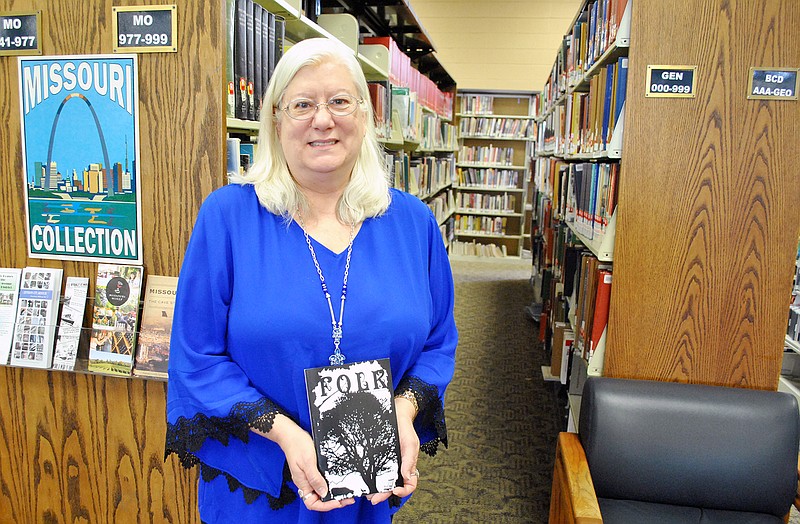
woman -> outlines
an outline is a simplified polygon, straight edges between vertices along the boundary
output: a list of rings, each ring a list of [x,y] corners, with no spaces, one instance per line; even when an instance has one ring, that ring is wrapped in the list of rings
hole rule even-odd
[[[201,519],[207,523],[226,522],[386,522],[418,484],[417,459],[420,447],[433,455],[439,442],[447,443],[443,406],[444,392],[453,375],[457,334],[453,316],[453,283],[437,222],[424,204],[412,196],[391,189],[376,136],[366,81],[351,50],[328,39],[309,39],[296,44],[280,59],[265,95],[255,162],[247,174],[208,196],[201,209],[181,269],[172,335],[169,366],[167,454],[176,453],[186,467],[200,463],[199,505]],[[404,486],[387,493],[323,502],[328,487],[319,471],[310,426],[303,370],[329,365],[338,354],[348,363],[389,357],[391,363]],[[331,322],[340,335],[333,339]]]

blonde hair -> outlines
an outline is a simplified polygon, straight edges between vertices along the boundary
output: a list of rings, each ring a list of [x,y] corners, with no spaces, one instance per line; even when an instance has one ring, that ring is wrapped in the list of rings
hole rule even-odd
[[[366,131],[359,154],[347,185],[337,205],[337,218],[344,223],[358,223],[365,219],[383,214],[389,206],[390,201],[388,169],[384,161],[382,149],[376,138],[373,110],[365,77],[353,52],[342,43],[323,38],[312,38],[300,42],[291,47],[278,62],[263,99],[260,120],[258,142],[253,163],[244,176],[233,175],[229,177],[231,183],[252,184],[261,204],[272,213],[283,216],[288,220],[296,210],[308,215],[308,203],[289,171],[276,128],[282,113],[274,110],[280,104],[288,85],[301,68],[329,62],[341,63],[350,74],[356,87],[358,97],[365,101],[359,105],[359,110],[365,112]]]

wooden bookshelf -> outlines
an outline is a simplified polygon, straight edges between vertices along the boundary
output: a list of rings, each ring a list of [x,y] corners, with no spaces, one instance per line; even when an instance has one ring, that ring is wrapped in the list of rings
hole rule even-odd
[[[525,240],[530,234],[526,225],[527,194],[528,182],[527,171],[535,134],[534,116],[532,110],[533,93],[464,91],[460,93],[455,105],[461,110],[456,114],[460,148],[457,166],[461,174],[459,178],[466,180],[472,174],[483,175],[487,170],[516,172],[517,183],[512,186],[498,187],[460,183],[456,188],[456,202],[468,195],[478,195],[488,199],[500,191],[506,191],[515,195],[513,208],[504,209],[493,213],[480,208],[471,208],[456,210],[456,240],[484,244],[493,244],[506,251],[508,257],[521,257],[525,249]],[[511,150],[512,154],[507,163],[491,163],[467,160],[464,156],[464,149],[491,146]],[[485,224],[481,223],[476,230],[460,226],[475,224],[474,216],[485,216],[484,221],[493,218],[504,223],[504,233],[493,231],[482,231]]]
[[[603,362],[588,362],[589,373],[617,377],[676,381],[775,390],[778,384],[786,322],[786,305],[798,235],[796,213],[800,201],[800,177],[796,168],[800,161],[794,138],[800,111],[797,101],[747,99],[749,68],[793,67],[800,56],[800,42],[794,29],[800,21],[800,13],[790,0],[770,0],[752,6],[715,0],[645,3],[630,0],[625,45],[601,55],[600,60],[628,52],[629,64],[622,139],[619,149],[620,171],[613,240],[606,256],[613,261],[613,285]],[[647,65],[689,64],[698,67],[694,98],[645,98]],[[546,127],[548,118],[564,109],[568,95],[585,85],[597,67],[573,82],[565,81],[561,93],[548,82],[539,122]],[[556,147],[543,152],[569,163],[591,157],[573,157]],[[605,249],[585,242],[601,258]],[[719,56],[736,56],[736,60],[718,60]]]

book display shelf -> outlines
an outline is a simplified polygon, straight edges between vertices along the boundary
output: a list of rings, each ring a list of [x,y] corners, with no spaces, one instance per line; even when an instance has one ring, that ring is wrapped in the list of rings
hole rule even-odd
[[[90,338],[81,336],[75,372],[0,365],[0,416],[9,430],[0,447],[0,482],[9,488],[0,495],[0,506],[10,522],[42,522],[58,515],[69,521],[130,522],[157,515],[174,522],[197,523],[197,471],[186,471],[174,457],[164,461],[166,380],[133,379],[86,371],[82,358]],[[226,183],[227,139],[235,137],[251,142],[257,131],[257,122],[227,114],[229,1],[185,2],[176,5],[172,51],[137,52],[139,152],[135,163],[141,175],[138,192],[141,209],[141,254],[145,275],[177,276],[199,207],[207,195]],[[446,137],[456,134],[440,125],[452,116],[452,94],[448,116],[445,93],[455,93],[455,84],[432,53],[419,44],[424,31],[404,2],[396,2],[380,12],[370,7],[373,14],[321,5],[322,11],[311,14],[300,0],[256,0],[257,5],[283,19],[286,45],[315,36],[340,39],[354,50],[369,81],[390,84],[393,64],[386,46],[362,43],[365,36],[394,35],[404,50],[413,49],[408,63],[430,81],[418,81],[416,99],[420,104],[419,141],[433,150],[411,154],[422,159],[442,156]],[[0,116],[10,131],[0,145],[0,170],[8,175],[0,179],[0,205],[6,237],[0,245],[0,268],[40,267],[63,272],[64,281],[72,277],[88,278],[88,297],[94,297],[99,263],[81,260],[39,259],[28,256],[24,192],[20,178],[23,172],[19,67],[16,56],[0,53]],[[134,0],[75,2],[68,0],[0,1],[1,14],[38,12],[41,24],[37,35],[42,56],[112,55],[117,38],[111,23],[112,8],[142,5]],[[92,326],[92,300],[87,300],[83,326]],[[65,141],[66,127],[62,126],[55,139]],[[423,197],[429,184],[416,179]],[[373,31],[364,25],[365,18],[378,25]],[[413,149],[402,140],[401,152]]]
[[[529,208],[528,201],[529,162],[535,137],[535,121],[532,112],[533,92],[459,91],[457,124],[459,144],[455,192],[455,240],[450,252],[456,255],[486,257],[522,257],[525,247],[525,239],[530,234],[526,229],[526,213]]]
[[[541,338],[554,358],[542,378],[565,382],[570,394],[579,394],[587,375],[699,383],[774,390],[778,388],[784,346],[788,346],[786,304],[797,247],[797,230],[782,225],[797,223],[789,210],[800,204],[795,166],[800,158],[787,136],[774,136],[763,142],[761,130],[797,123],[800,113],[797,100],[752,98],[748,81],[757,69],[791,69],[800,54],[800,42],[793,36],[797,15],[785,16],[791,2],[780,0],[765,2],[759,12],[718,0],[646,3],[635,0],[584,0],[567,30],[537,104],[537,148],[534,161],[534,265],[542,290]],[[659,81],[685,71],[694,73],[690,94],[658,96]],[[768,53],[759,51],[738,34],[739,29],[770,43]],[[571,399],[570,429],[575,429],[579,397]],[[717,51],[738,60],[717,62]],[[730,144],[728,136],[742,138]]]

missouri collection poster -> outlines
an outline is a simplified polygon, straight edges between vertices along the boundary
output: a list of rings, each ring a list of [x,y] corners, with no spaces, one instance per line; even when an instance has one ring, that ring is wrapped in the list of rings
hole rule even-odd
[[[140,265],[142,261],[138,117],[138,80],[136,55],[87,55],[79,56],[19,57],[19,75],[23,170],[28,250],[29,257],[116,263],[123,261]]]

